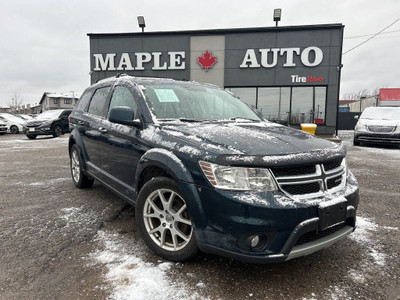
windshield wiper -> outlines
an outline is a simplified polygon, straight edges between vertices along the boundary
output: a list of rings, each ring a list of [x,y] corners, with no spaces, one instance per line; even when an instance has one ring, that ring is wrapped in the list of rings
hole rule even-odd
[[[195,119],[183,118],[179,118],[179,121],[186,122],[204,122],[204,120]]]
[[[257,122],[261,120],[255,120],[250,118],[240,117],[231,117],[233,118],[229,118],[229,120],[237,121],[238,120],[252,121],[252,122],[256,121]]]

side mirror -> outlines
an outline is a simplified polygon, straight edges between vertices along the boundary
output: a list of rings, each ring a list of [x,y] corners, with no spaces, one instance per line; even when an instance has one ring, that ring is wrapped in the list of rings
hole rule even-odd
[[[354,118],[356,120],[360,119],[359,118],[359,115],[355,115]]]
[[[109,115],[109,121],[115,123],[133,126],[138,127],[142,126],[140,120],[134,120],[134,111],[130,108],[126,106],[119,106],[112,108]]]

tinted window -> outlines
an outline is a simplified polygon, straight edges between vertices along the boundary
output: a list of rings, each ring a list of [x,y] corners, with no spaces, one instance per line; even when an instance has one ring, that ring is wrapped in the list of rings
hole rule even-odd
[[[88,112],[91,114],[100,116],[104,117],[105,115],[105,105],[108,93],[109,93],[110,87],[103,87],[105,88],[100,88],[96,90],[91,100]]]
[[[121,86],[116,86],[114,90],[112,98],[110,104],[109,110],[110,112],[113,107],[121,106],[125,106],[130,108],[135,112],[135,116],[136,116],[137,106],[137,104],[134,98],[134,97],[128,88]]]
[[[77,110],[82,111],[86,111],[89,102],[92,95],[92,91],[86,91],[80,98],[80,99],[75,108]]]

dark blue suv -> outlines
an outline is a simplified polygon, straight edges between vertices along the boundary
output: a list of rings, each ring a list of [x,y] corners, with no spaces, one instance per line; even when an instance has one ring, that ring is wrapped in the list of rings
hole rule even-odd
[[[301,131],[266,121],[233,94],[211,85],[165,79],[143,78],[122,75],[97,82],[85,91],[70,117],[70,134],[69,146],[71,173],[74,184],[79,188],[90,187],[96,180],[135,206],[136,224],[145,243],[158,255],[168,260],[181,261],[191,258],[199,250],[244,261],[261,263],[282,261],[309,254],[327,247],[344,238],[354,230],[359,197],[357,181],[347,168],[345,160],[346,150],[342,144],[336,144]]]

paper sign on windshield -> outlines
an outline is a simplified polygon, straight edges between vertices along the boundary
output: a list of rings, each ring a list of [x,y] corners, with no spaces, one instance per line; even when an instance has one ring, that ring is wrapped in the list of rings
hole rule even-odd
[[[154,89],[155,92],[160,102],[164,103],[167,102],[179,102],[179,100],[175,93],[173,89]]]

